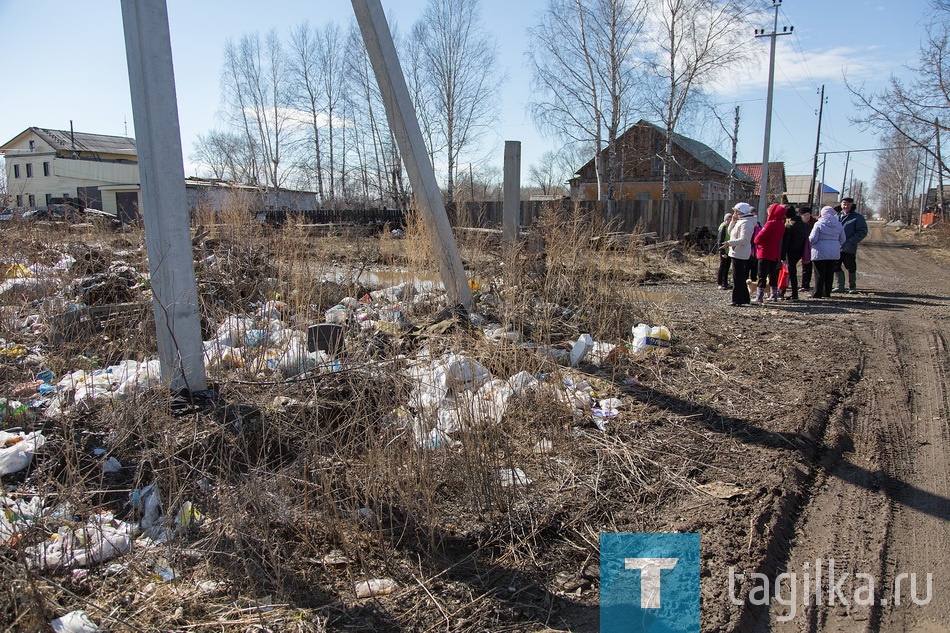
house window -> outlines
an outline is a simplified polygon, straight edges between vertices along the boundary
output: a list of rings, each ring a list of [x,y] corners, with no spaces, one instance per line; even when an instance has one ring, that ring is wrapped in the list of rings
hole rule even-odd
[[[30,151],[35,151],[35,142],[34,140],[30,140],[29,143],[29,147]]]
[[[22,195],[17,195],[16,198],[16,206],[18,207],[22,207]]]
[[[637,202],[638,201],[648,201],[650,200],[650,196],[649,192],[645,192],[641,193],[638,193],[636,197]]]
[[[50,162],[44,162],[43,165],[44,176],[48,178],[51,174]]]
[[[672,195],[672,199],[676,201],[685,201],[686,199],[686,193],[675,193]]]
[[[27,163],[26,166],[26,174],[27,178],[32,178],[33,176],[33,172],[32,163]]]
[[[15,164],[13,165],[14,171],[14,178],[20,178],[20,166],[19,164]]]
[[[31,207],[35,207],[35,195],[33,194],[29,194],[28,201],[29,199],[29,206]]]

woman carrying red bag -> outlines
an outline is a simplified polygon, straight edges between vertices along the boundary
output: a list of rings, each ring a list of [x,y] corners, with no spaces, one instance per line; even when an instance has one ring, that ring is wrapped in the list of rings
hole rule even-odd
[[[782,246],[782,258],[787,267],[788,285],[791,289],[791,300],[797,301],[799,291],[797,273],[798,262],[808,255],[808,235],[811,227],[796,213],[794,207],[788,206],[786,216],[786,225]],[[804,206],[803,213],[807,209],[810,215],[810,209]],[[783,298],[785,290],[780,287]]]
[[[754,303],[762,303],[764,298],[766,282],[772,291],[767,300],[772,301],[778,300],[778,273],[782,252],[782,246],[785,229],[786,210],[783,205],[776,203],[770,206],[767,220],[761,231],[753,238],[753,242],[758,262],[757,296],[751,301]]]

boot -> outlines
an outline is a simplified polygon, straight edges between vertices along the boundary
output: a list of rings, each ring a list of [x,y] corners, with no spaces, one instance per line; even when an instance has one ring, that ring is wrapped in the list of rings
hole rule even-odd
[[[848,271],[848,282],[849,288],[848,292],[853,294],[857,292],[856,283],[856,272]]]
[[[777,287],[772,286],[771,289],[770,295],[767,300],[770,301],[774,302],[779,300],[779,296],[777,288]]]
[[[844,271],[835,271],[834,275],[835,277],[835,286],[832,290],[832,292],[844,292],[845,290],[844,283],[845,285],[845,278]]]
[[[759,304],[763,303],[764,293],[764,288],[758,288],[757,290],[756,297],[751,300],[752,303],[759,303]]]

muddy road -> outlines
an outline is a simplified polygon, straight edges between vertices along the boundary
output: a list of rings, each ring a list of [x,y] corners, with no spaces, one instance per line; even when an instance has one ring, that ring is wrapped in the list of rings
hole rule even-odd
[[[791,537],[785,546],[777,542],[772,549],[775,572],[785,572],[780,598],[758,611],[750,606],[741,628],[758,631],[950,631],[950,397],[947,390],[950,377],[950,274],[924,250],[910,245],[891,229],[877,225],[858,251],[860,294],[836,296],[827,303],[835,308],[817,319],[833,318],[844,339],[853,337],[858,355],[854,360],[855,372],[826,423],[821,449],[799,495]],[[833,340],[813,340],[808,345],[835,345]]]

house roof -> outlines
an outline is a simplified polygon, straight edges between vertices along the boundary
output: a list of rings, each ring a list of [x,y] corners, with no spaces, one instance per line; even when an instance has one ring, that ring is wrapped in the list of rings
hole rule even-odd
[[[806,175],[786,175],[787,187],[787,193],[791,195],[798,195],[807,194],[812,182],[812,176]],[[824,183],[819,183],[821,189],[821,193],[826,194],[834,193],[835,194],[840,192]]]
[[[712,171],[728,175],[732,168],[732,164],[717,152],[703,143],[674,132],[671,137],[674,144],[703,164]],[[622,134],[620,139],[634,131],[638,127],[648,127],[665,136],[665,129],[648,121],[642,119]],[[740,169],[738,169],[735,176],[739,181],[754,182],[747,173]],[[594,161],[592,159],[579,170],[578,173],[588,167]]]
[[[787,184],[784,161],[769,162],[769,180],[773,183],[777,181],[782,184],[776,189],[783,192],[787,189]],[[759,195],[761,190],[761,185],[762,167],[761,163],[740,163],[736,166],[750,176],[756,184],[755,195]]]
[[[51,146],[57,150],[74,150],[80,152],[115,154],[124,154],[130,156],[137,156],[137,150],[134,138],[78,132],[74,132],[35,127],[30,127],[0,147],[0,150],[6,149],[29,133],[34,133]]]

